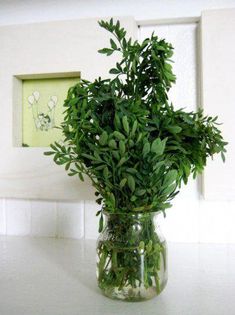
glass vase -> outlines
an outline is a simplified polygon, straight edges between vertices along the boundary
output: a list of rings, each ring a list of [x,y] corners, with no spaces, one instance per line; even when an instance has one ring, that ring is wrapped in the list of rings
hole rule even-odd
[[[165,238],[163,237],[157,224],[157,217],[158,213],[154,212],[146,213],[121,213],[117,214],[105,213],[105,223],[104,228],[97,241],[97,273],[98,285],[104,295],[113,299],[117,299],[127,301],[140,301],[150,299],[160,294],[166,285],[167,281],[167,248]]]

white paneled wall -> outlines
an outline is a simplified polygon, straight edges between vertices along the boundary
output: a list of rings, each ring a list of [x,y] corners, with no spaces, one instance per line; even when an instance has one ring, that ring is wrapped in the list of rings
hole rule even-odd
[[[84,222],[85,234],[85,238],[90,239],[96,239],[98,235],[98,228],[99,218],[95,215],[100,208],[100,206],[96,203],[93,201],[87,200],[85,201],[84,214],[85,218]]]
[[[0,235],[22,235],[54,237],[83,238],[84,236],[84,201],[75,203],[73,202],[62,202],[40,201],[9,199],[1,200],[0,205]],[[96,237],[93,231],[95,225],[91,229],[87,221],[88,229],[87,228],[89,238]],[[93,203],[87,205],[91,217],[95,211]]]
[[[6,218],[5,214],[6,216],[5,205],[5,200],[1,200],[0,203],[0,235],[6,234]]]
[[[177,75],[176,84],[173,85],[168,94],[169,100],[173,102],[175,109],[184,108],[189,111],[197,109],[197,98],[198,100],[197,91],[197,40],[198,42],[197,35],[198,23],[189,23],[187,24],[173,24],[167,25],[165,24],[153,26],[143,26],[140,28],[139,37],[143,40],[148,37],[150,37],[153,31],[160,39],[164,39],[168,42],[171,43],[174,48],[174,54],[171,59],[175,62],[172,64],[174,73]]]
[[[5,200],[5,206],[6,234],[11,235],[29,235],[31,230],[31,213],[30,202],[26,200],[13,200],[7,199],[9,200]]]
[[[0,234],[17,235],[48,236],[79,238],[96,238],[98,234],[98,219],[95,215],[99,207],[95,202],[86,200],[77,203],[19,200],[0,200]],[[167,218],[159,217],[159,221],[163,231],[168,241],[183,242],[223,242],[228,243],[235,242],[235,230],[234,226],[235,218],[235,202],[209,202],[202,199],[200,192],[200,181],[195,181],[191,180],[188,186],[182,188],[182,192],[177,197],[173,203],[173,207],[167,211]],[[170,97],[177,108],[181,107],[185,107],[189,110],[195,110],[198,103],[197,90],[197,38],[196,34],[197,28],[197,24],[184,24],[180,25],[165,25],[142,27],[140,31],[140,36],[142,39],[150,35],[153,30],[161,37],[165,38],[175,46],[175,53],[174,58],[175,62],[174,71],[177,76],[177,83],[170,93]]]
[[[64,202],[59,202],[57,205],[57,225],[56,234],[60,237],[82,238],[84,235],[84,203],[83,201],[79,203],[72,202],[74,203]]]
[[[44,0],[38,1],[26,0],[22,1],[16,0],[10,0],[6,1],[0,1],[0,25],[15,24],[22,24],[36,22],[83,18],[91,17],[118,16],[134,16],[136,20],[146,20],[165,19],[200,16],[202,10],[225,8],[231,8],[235,7],[235,0],[164,0],[147,0],[143,1],[137,0],[120,0],[116,1],[104,0],[65,0]]]
[[[39,201],[31,201],[29,202],[29,206],[31,213],[31,227],[30,232],[32,235],[45,236],[53,236],[57,235],[57,231],[59,231],[59,227],[57,230],[57,211],[56,204],[55,202]],[[59,215],[59,210],[58,213]]]

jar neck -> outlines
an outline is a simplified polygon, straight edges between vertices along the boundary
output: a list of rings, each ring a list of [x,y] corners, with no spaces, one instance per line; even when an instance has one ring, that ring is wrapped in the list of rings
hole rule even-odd
[[[157,218],[160,213],[160,211],[146,212],[126,212],[128,213],[122,212],[117,212],[113,213],[105,211],[103,211],[103,214],[106,220],[112,220],[112,218],[123,220],[127,219],[131,220],[132,219],[134,220],[149,219],[151,220]]]
[[[135,227],[140,230],[146,227],[150,228],[150,226],[155,226],[159,212],[155,212],[123,213],[110,213],[104,212],[104,216],[105,226],[107,229],[114,230],[118,229],[123,231],[127,230],[131,228]]]
[[[102,233],[110,240],[114,240],[123,243],[129,243],[133,242],[138,245],[141,240],[151,239],[153,240],[160,239],[160,231],[156,219],[159,213],[159,212],[132,213],[110,213],[104,212],[105,221],[104,228]]]

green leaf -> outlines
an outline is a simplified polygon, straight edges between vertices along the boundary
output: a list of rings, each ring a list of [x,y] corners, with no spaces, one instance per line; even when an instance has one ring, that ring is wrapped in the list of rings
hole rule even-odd
[[[178,174],[177,170],[170,170],[165,176],[165,177],[163,181],[163,185],[164,187],[169,185],[173,183],[177,178]]]
[[[133,136],[134,136],[137,129],[138,124],[137,120],[135,120],[132,127],[131,134]]]
[[[107,144],[108,136],[107,132],[105,131],[103,131],[99,139],[99,142],[101,146],[103,146]]]
[[[119,149],[121,156],[124,155],[126,149],[125,146],[125,142],[121,140],[119,142]]]
[[[168,125],[167,130],[174,134],[180,133],[182,130],[183,129],[179,126],[169,126]]]
[[[99,228],[98,232],[101,233],[103,229],[103,225],[104,221],[103,219],[103,215],[101,213],[99,221]]]
[[[164,189],[162,193],[166,195],[169,195],[170,194],[176,189],[177,185],[175,182],[174,184],[170,185]]]
[[[121,160],[120,159],[120,155],[118,151],[114,150],[113,152],[112,150],[112,154],[117,161]]]
[[[221,152],[221,157],[223,162],[225,162],[225,157],[224,152]]]
[[[105,168],[103,170],[103,175],[105,179],[107,179],[109,175],[109,171],[107,166],[105,166]]]
[[[123,116],[122,120],[123,126],[124,129],[127,134],[129,134],[129,125],[127,116]]]
[[[65,166],[65,170],[68,171],[70,167],[71,162],[67,162]]]
[[[98,170],[103,170],[105,167],[104,163],[103,165],[100,165],[94,168],[95,170],[100,171]]]
[[[116,113],[115,112],[114,120],[115,128],[117,129],[121,128],[121,123],[119,115]]]
[[[134,168],[127,168],[126,171],[132,174],[135,174],[139,172]]]
[[[155,165],[154,163],[153,169],[154,171],[158,171],[163,165],[165,165],[166,162],[164,161],[161,161],[157,162]]]
[[[117,69],[115,68],[111,68],[113,69],[110,69],[109,73],[112,74],[118,74],[121,72]]]
[[[144,157],[150,152],[150,143],[148,142],[146,142],[143,147],[142,153]]]
[[[110,148],[115,149],[117,149],[117,144],[115,140],[111,139],[108,144]]]
[[[44,155],[48,156],[53,155],[56,153],[52,151],[47,151],[49,152],[44,152]]]
[[[163,154],[164,152],[166,141],[166,140],[161,141],[161,140],[162,139],[159,138],[155,139],[152,143],[151,148],[151,152],[155,153],[155,155],[159,156]]]
[[[143,134],[141,133],[139,133],[136,143],[139,143],[142,138]]]
[[[127,160],[126,157],[122,157],[118,164],[117,163],[117,167],[119,167],[123,165],[126,161]]]
[[[50,146],[54,151],[58,151],[58,148],[53,144],[50,145]]]
[[[73,176],[77,174],[77,171],[76,171],[72,169],[71,169],[69,173],[68,172],[68,176]]]
[[[151,152],[156,153],[160,155],[162,154],[162,145],[161,140],[162,139],[159,138],[155,139],[152,143],[151,148]]]
[[[127,178],[128,185],[131,191],[134,192],[135,190],[135,181],[133,176],[132,175],[128,175]]]
[[[110,39],[110,43],[113,50],[117,50],[117,46],[113,39]]]
[[[125,136],[120,132],[119,131],[115,131],[114,130],[113,135],[117,140],[125,140]]]
[[[93,156],[89,154],[83,153],[81,155],[86,158],[92,160],[97,161],[97,159]]]
[[[120,184],[119,184],[121,189],[124,187],[127,181],[127,178],[123,178],[120,182]]]
[[[139,189],[135,191],[135,195],[138,196],[143,196],[146,192],[146,190],[144,189]]]
[[[101,210],[99,210],[96,212],[96,216],[99,216],[101,214]]]
[[[78,175],[80,179],[80,180],[84,182],[84,178],[82,174],[83,173],[78,173]]]
[[[130,201],[134,202],[135,200],[136,202],[137,198],[135,195],[132,195],[130,199]]]
[[[113,49],[108,48],[104,48],[97,51],[102,54],[106,54],[107,56],[111,55],[114,51]]]
[[[110,199],[113,207],[115,207],[116,201],[115,197],[113,193],[110,193]]]

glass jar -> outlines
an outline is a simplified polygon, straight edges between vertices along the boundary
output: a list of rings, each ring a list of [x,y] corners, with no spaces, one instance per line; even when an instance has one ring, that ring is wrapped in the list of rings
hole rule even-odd
[[[159,229],[157,222],[157,212],[149,212],[147,213],[104,213],[105,219],[105,226],[97,241],[97,272],[98,286],[107,297],[128,301],[137,301],[146,300],[160,294],[166,285],[167,281],[167,249],[166,242]]]

